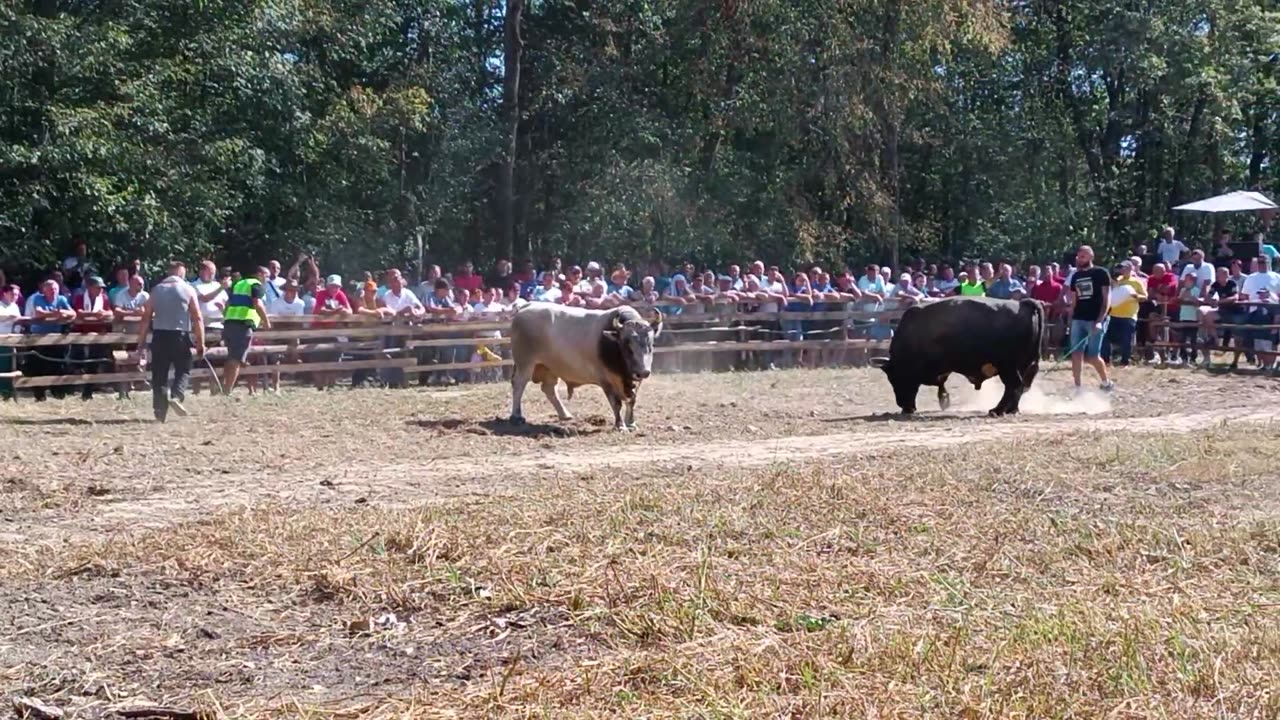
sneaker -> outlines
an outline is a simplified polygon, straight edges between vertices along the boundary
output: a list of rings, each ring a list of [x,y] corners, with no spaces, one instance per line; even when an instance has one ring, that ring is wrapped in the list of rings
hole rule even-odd
[[[169,399],[168,404],[170,410],[180,417],[187,417],[188,413],[182,404],[177,399]]]
[[[1109,380],[1106,382],[1101,384],[1100,388],[1103,392],[1110,393],[1115,390],[1115,383]]]

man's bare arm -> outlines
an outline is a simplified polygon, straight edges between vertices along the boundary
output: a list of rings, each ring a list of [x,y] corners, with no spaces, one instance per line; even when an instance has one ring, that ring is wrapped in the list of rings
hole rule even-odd
[[[202,314],[197,299],[193,297],[188,303],[188,310],[195,338],[195,348],[197,357],[203,356],[205,349],[205,332]]]

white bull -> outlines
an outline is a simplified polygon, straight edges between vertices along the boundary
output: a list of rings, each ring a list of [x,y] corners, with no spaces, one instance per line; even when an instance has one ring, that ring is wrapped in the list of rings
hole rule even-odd
[[[557,393],[557,382],[564,379],[571,399],[576,386],[597,385],[603,389],[613,411],[616,429],[621,430],[635,429],[634,406],[639,383],[651,375],[654,341],[661,332],[662,314],[652,323],[644,320],[634,308],[624,307],[607,310],[594,310],[534,302],[519,310],[511,322],[511,344],[513,361],[511,422],[523,423],[522,399],[527,383],[539,383],[562,421],[573,419]],[[625,421],[621,411],[626,404]]]

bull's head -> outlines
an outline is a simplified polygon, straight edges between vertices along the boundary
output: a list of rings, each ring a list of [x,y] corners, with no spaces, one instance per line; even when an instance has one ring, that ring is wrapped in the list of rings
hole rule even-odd
[[[869,364],[884,371],[894,391],[896,403],[904,413],[913,413],[916,409],[916,398],[919,388],[919,383],[911,381],[909,377],[900,377],[900,375],[911,375],[909,370],[902,373],[898,373],[890,358],[884,357],[873,357],[869,359]]]
[[[656,318],[652,323],[639,318],[623,319],[621,314],[615,315],[610,330],[605,332],[618,343],[624,362],[632,380],[642,380],[651,376],[654,341],[660,334],[663,323],[663,316],[659,311]]]

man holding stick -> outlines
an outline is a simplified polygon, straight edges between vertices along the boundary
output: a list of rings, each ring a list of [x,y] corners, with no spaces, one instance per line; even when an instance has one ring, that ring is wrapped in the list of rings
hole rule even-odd
[[[205,349],[204,324],[196,291],[186,280],[186,267],[181,261],[174,261],[169,264],[168,275],[154,287],[145,305],[138,329],[138,348],[145,346],[148,329],[153,333],[150,346],[151,360],[151,383],[153,395],[153,408],[157,421],[164,422],[170,409],[180,416],[186,416],[187,412],[182,404],[191,371],[193,346],[197,357],[203,357]],[[174,378],[171,385],[167,382],[170,367],[174,368]]]

